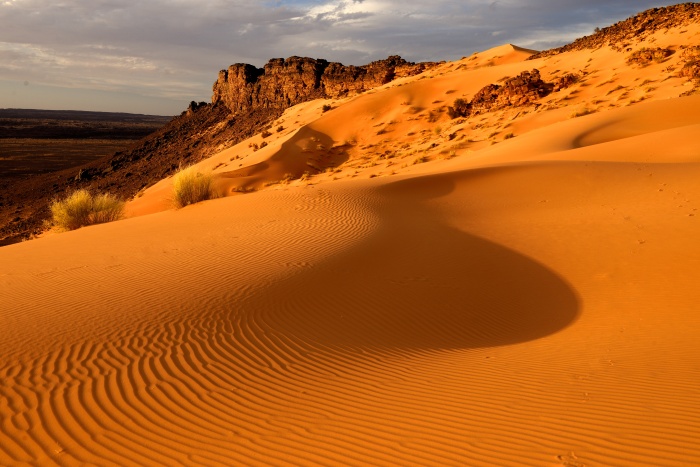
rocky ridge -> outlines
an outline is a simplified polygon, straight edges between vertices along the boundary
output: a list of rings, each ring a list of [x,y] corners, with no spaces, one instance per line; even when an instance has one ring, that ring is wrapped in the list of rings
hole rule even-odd
[[[249,64],[234,64],[225,70],[221,70],[213,88],[212,104],[223,103],[235,114],[253,109],[284,109],[302,102],[317,98],[336,98],[363,92],[390,82],[394,79],[418,74],[435,65],[435,63],[417,63],[408,62],[398,56],[391,56],[384,60],[376,61],[364,66],[346,66],[339,63],[305,57],[294,57],[284,59],[278,58],[270,60],[261,70]]]
[[[665,7],[649,9],[611,26],[596,30],[594,34],[580,38],[569,44],[556,48],[543,51],[528,58],[530,60],[551,56],[570,51],[589,49],[596,49],[605,46],[609,46],[618,51],[626,51],[630,47],[631,43],[640,41],[657,31],[696,22],[700,19],[700,3],[689,2]]]

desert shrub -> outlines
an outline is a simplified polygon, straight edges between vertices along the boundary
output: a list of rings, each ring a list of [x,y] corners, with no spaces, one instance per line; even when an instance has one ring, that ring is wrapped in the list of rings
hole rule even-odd
[[[193,112],[208,105],[207,102],[202,101],[202,102],[197,103],[196,101],[191,101],[188,107],[189,112]]]
[[[590,109],[587,107],[583,107],[583,108],[576,110],[572,111],[571,115],[570,113],[570,118],[576,118],[594,113],[597,111],[594,109]]]
[[[54,201],[50,207],[53,225],[62,230],[74,230],[84,226],[114,221],[119,219],[123,216],[124,206],[124,202],[109,194],[101,194],[94,196],[87,190],[82,189],[74,192],[64,199]]]
[[[263,139],[269,137],[272,133],[267,130],[267,129],[262,131],[261,136]]]
[[[464,99],[459,98],[454,101],[453,106],[448,107],[448,114],[450,118],[454,119],[460,117],[468,117],[471,112],[471,103]]]
[[[412,164],[415,165],[423,163],[428,162],[428,157],[424,156],[419,156],[413,160]]]
[[[63,230],[73,230],[89,224],[89,220],[92,207],[92,197],[87,190],[77,190],[63,200],[58,200],[53,202],[50,208],[54,225]]]
[[[625,89],[625,87],[621,85],[618,85],[613,89],[607,92],[606,96],[618,91]]]
[[[326,112],[332,110],[332,106],[328,104],[324,104],[322,107],[322,112]]]
[[[173,182],[174,204],[179,208],[202,201],[214,198],[213,177],[211,173],[201,173],[193,166],[188,166],[179,170],[173,177]]]
[[[92,222],[94,224],[110,222],[120,219],[123,215],[124,207],[124,202],[117,198],[109,194],[100,194],[93,197]]]

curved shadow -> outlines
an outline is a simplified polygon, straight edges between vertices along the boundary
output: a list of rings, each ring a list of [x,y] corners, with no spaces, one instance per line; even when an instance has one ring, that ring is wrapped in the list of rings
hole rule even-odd
[[[396,182],[379,188],[380,199],[375,207],[382,224],[365,240],[347,251],[271,286],[267,293],[250,297],[240,304],[253,320],[259,320],[274,331],[306,341],[328,346],[419,349],[456,349],[504,345],[533,340],[557,332],[572,323],[578,314],[579,304],[576,294],[557,274],[535,261],[503,246],[463,232],[445,224],[436,211],[423,203],[427,200],[445,195],[454,190],[454,182],[450,177],[428,176]],[[285,297],[284,303],[276,302],[276,297]]]
[[[614,120],[605,121],[586,130],[575,137],[572,142],[573,148],[576,149],[605,143],[619,139],[613,137],[603,138],[599,136],[604,130],[609,129],[622,122],[622,119],[612,119]]]

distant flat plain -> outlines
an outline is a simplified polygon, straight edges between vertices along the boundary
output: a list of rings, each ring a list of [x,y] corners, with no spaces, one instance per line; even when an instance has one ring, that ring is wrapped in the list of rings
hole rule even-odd
[[[0,179],[23,178],[30,175],[51,172],[81,165],[126,149],[132,144],[163,126],[172,117],[134,114],[79,111],[61,111],[18,109],[0,109]]]

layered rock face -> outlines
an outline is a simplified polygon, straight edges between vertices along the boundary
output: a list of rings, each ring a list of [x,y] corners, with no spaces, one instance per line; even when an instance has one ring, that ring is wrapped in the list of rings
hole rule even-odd
[[[259,108],[282,109],[314,98],[334,98],[362,92],[387,83],[397,78],[419,74],[435,63],[411,63],[397,56],[392,56],[384,60],[376,61],[364,66],[346,66],[338,63],[304,57],[292,57],[285,59],[271,59],[262,70],[247,64],[235,64],[220,72],[217,80],[213,87],[212,104],[223,103],[235,114]]]

